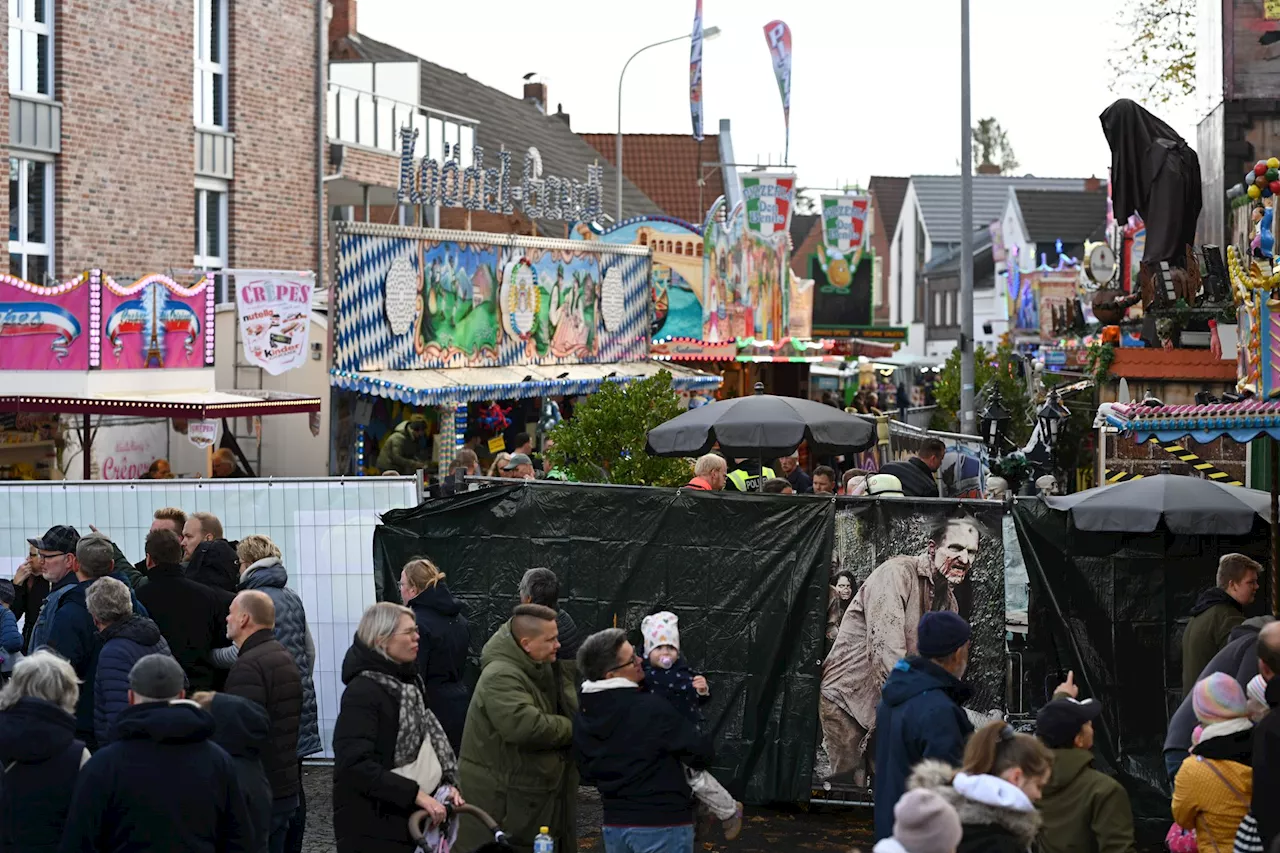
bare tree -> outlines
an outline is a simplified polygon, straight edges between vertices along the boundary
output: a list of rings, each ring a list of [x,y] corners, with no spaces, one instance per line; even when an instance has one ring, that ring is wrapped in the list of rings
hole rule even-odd
[[[1002,174],[1011,174],[1019,168],[1019,163],[1006,133],[994,117],[979,119],[978,125],[973,130],[973,154],[975,171],[990,171],[993,166]]]
[[[1121,32],[1128,34],[1128,40],[1108,62],[1112,74],[1111,91],[1119,93],[1134,92],[1141,93],[1137,100],[1156,105],[1180,102],[1194,95],[1196,86],[1196,14],[1197,0],[1129,0],[1117,5],[1117,21]]]

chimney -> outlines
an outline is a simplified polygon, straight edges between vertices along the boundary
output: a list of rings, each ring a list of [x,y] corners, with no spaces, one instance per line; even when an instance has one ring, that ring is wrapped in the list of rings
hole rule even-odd
[[[548,91],[547,86],[544,82],[532,81],[526,81],[523,90],[523,98],[525,102],[533,104],[541,113],[546,114],[547,108]]]
[[[565,124],[571,128],[570,114],[564,112],[562,103],[557,103],[557,112],[553,115],[557,118],[561,119]]]
[[[1089,178],[1085,179],[1084,186],[1085,192],[1099,192],[1102,188],[1102,182],[1098,177],[1091,175]]]
[[[357,0],[330,0],[332,14],[329,24],[329,41],[331,45],[357,34]]]
[[[977,167],[976,173],[980,175],[997,175],[1001,174],[1000,167],[996,164],[984,162]]]

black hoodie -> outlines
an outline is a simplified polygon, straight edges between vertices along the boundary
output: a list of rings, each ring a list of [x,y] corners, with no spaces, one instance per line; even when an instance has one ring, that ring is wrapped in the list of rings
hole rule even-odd
[[[28,853],[52,853],[58,849],[77,777],[86,753],[84,742],[74,739],[75,719],[69,714],[43,699],[21,698],[13,706],[0,712],[0,778],[0,850]]]
[[[670,826],[692,823],[694,801],[681,764],[704,770],[714,757],[711,739],[703,735],[666,700],[637,687],[620,686],[621,678],[602,682],[587,682],[583,685],[579,711],[573,723],[573,746],[583,783],[595,785],[601,796],[604,826]]]
[[[117,740],[95,754],[80,772],[61,849],[68,851],[94,850],[98,853],[124,853],[142,850],[189,851],[193,853],[216,853],[251,850],[252,832],[230,755],[210,740],[214,730],[214,719],[193,702],[179,701],[131,705],[116,721]]]
[[[233,544],[224,539],[218,539],[198,544],[185,568],[185,576],[196,581],[228,592],[233,595],[237,593],[239,581],[239,561]]]

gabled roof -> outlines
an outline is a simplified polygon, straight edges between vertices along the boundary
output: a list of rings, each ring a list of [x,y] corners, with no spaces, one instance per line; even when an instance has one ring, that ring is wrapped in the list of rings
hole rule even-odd
[[[934,257],[925,265],[924,274],[930,277],[945,277],[959,274],[960,261],[962,254],[958,246]],[[981,286],[976,279],[979,262],[985,254],[988,260],[991,254],[992,240],[990,229],[986,226],[973,232],[972,249],[975,262],[975,286]]]
[[[702,168],[702,162],[719,162],[718,135],[709,135],[700,143],[688,134],[623,134],[623,171],[626,178],[643,192],[668,215],[701,226],[708,208],[725,192],[721,169],[717,167]],[[579,135],[613,166],[616,154],[616,135],[609,133],[584,133]],[[705,185],[698,187],[699,177],[705,177]]]
[[[1060,238],[1065,244],[1078,244],[1090,240],[1102,239],[1106,221],[1106,191],[1081,192],[1053,190],[1036,190],[1016,186],[1015,193],[1028,240],[1035,243],[1051,243]]]
[[[541,157],[544,175],[585,181],[589,164],[598,164],[604,167],[602,194],[604,214],[616,216],[616,174],[611,164],[570,129],[569,123],[564,118],[545,114],[533,105],[457,72],[362,35],[346,40],[346,44],[367,61],[418,61],[420,66],[420,105],[479,121],[475,142],[486,150],[486,166],[496,165],[501,146],[512,152],[512,168],[518,176],[521,172],[525,153],[529,147],[536,147]],[[662,214],[662,209],[629,181],[623,180],[623,217]]]
[[[909,178],[914,189],[931,243],[958,243],[960,239],[961,195],[961,179],[959,175],[947,176],[917,175]],[[973,223],[975,228],[988,225],[1003,215],[1010,187],[1046,190],[1062,190],[1082,192],[1085,185],[1084,178],[1047,178],[973,175]]]
[[[821,217],[816,214],[799,214],[793,213],[791,219],[789,230],[794,253],[798,253],[802,245],[816,226]]]
[[[910,180],[906,177],[872,176],[869,183],[869,190],[874,198],[874,202],[883,223],[886,240],[892,239],[905,199]]]

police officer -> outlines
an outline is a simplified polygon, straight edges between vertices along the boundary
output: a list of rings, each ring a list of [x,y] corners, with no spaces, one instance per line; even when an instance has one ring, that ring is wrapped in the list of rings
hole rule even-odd
[[[763,467],[759,459],[737,459],[735,468],[727,475],[727,488],[732,488],[741,492],[756,493],[760,492],[765,481],[776,477],[773,468]]]

